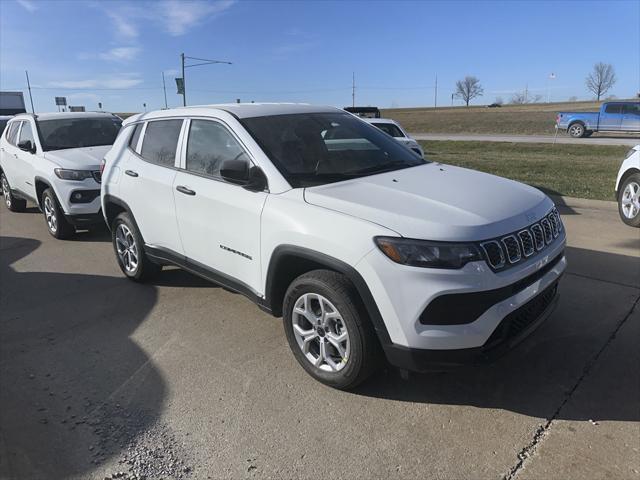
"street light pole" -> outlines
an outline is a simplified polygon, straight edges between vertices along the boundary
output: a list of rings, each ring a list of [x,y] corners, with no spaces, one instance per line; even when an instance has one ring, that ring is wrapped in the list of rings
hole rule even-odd
[[[186,106],[186,87],[185,68],[195,67],[204,65],[217,64],[227,64],[231,66],[232,62],[225,61],[213,60],[187,56],[181,52],[182,81],[183,89],[183,106]],[[196,60],[201,63],[190,64],[192,65],[186,65],[186,60]]]
[[[165,105],[165,109],[169,108],[168,107],[167,101],[166,86],[164,72],[163,70],[162,73],[163,86]]]

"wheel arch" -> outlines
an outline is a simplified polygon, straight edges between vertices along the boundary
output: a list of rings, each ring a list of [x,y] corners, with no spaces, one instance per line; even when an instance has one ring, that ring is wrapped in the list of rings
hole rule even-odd
[[[307,248],[291,245],[281,245],[276,248],[271,256],[267,274],[265,293],[265,304],[274,316],[282,316],[282,306],[286,290],[294,279],[303,274],[316,269],[327,269],[343,274],[353,285],[357,291],[361,305],[367,313],[372,323],[381,344],[386,345],[391,343],[390,337],[374,298],[364,279],[356,269],[344,262],[328,255]]]
[[[618,183],[616,193],[616,199],[618,199],[619,201],[621,189],[625,182],[627,178],[634,174],[640,174],[640,169],[633,167],[625,171],[621,177],[619,182]]]
[[[44,192],[47,188],[52,188],[56,192],[54,188],[48,180],[40,176],[36,176],[34,180],[34,184],[36,191],[36,199],[39,207],[42,208],[42,196]]]
[[[135,217],[131,209],[127,203],[119,198],[106,194],[103,199],[103,206],[105,219],[108,227],[110,229],[116,217],[121,213],[126,212],[130,214],[138,232],[141,232],[136,222]]]

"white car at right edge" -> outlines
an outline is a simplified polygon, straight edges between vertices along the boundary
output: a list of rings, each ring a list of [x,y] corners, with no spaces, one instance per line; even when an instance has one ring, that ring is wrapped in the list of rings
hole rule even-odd
[[[101,195],[104,216],[111,230],[115,258],[125,276],[139,282],[159,273],[163,265],[176,265],[248,297],[266,312],[283,319],[285,334],[296,360],[312,377],[335,388],[351,389],[372,374],[383,354],[391,364],[411,371],[487,360],[518,344],[549,316],[556,304],[559,281],[566,267],[564,226],[551,199],[535,188],[492,175],[428,161],[396,142],[391,136],[337,108],[295,104],[232,104],[182,108],[146,113],[129,118],[105,160]],[[287,359],[273,360],[275,369],[287,366]],[[258,332],[242,342],[261,341]]]
[[[626,157],[619,170],[616,182],[615,194],[618,204],[619,213],[622,220],[625,224],[633,227],[640,228],[640,145],[636,145],[627,152]]]

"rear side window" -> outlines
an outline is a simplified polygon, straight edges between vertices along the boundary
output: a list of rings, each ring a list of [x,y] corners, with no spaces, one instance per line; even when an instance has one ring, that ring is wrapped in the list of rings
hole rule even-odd
[[[142,144],[141,155],[145,160],[158,165],[172,167],[174,166],[178,141],[179,136],[183,120],[179,119],[163,120],[148,122]]]
[[[610,104],[605,107],[605,113],[616,114],[622,113],[621,112],[621,105],[619,104]]]
[[[137,152],[137,148],[140,135],[143,127],[142,123],[135,125],[135,127],[132,135],[129,142],[129,147],[133,150]]]
[[[10,123],[8,128],[7,129],[6,138],[9,143],[13,145],[17,144],[16,143],[16,137],[18,129],[19,126],[21,122],[17,121]]]
[[[22,129],[21,128],[19,139],[17,143],[19,144],[26,141],[30,141],[35,146],[35,142],[31,126],[29,122],[23,122]]]
[[[248,157],[244,150],[226,128],[217,122],[202,120],[192,120],[187,146],[186,167],[188,171],[215,177],[219,177],[221,164],[227,160],[241,160],[248,162]]]
[[[625,104],[623,109],[623,113],[626,114],[632,115],[636,115],[640,116],[640,103],[636,104]]]

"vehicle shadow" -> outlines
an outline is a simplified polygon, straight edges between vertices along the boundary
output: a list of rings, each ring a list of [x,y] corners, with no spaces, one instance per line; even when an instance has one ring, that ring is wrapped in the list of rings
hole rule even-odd
[[[506,410],[538,418],[586,421],[612,420],[640,422],[640,409],[638,405],[640,390],[637,367],[640,363],[640,351],[637,347],[637,339],[640,334],[640,318],[637,305],[634,318],[628,313],[640,293],[639,288],[621,286],[572,274],[570,268],[561,281],[559,306],[547,322],[516,348],[494,363],[481,366],[459,368],[445,372],[420,374],[410,373],[408,379],[403,379],[396,370],[389,368],[357,389],[354,393],[365,396],[408,402],[448,405],[467,405],[483,408]],[[604,265],[607,258],[610,265],[640,272],[640,258],[569,248],[567,254],[570,263],[586,255],[600,257],[595,264]],[[626,317],[623,330],[611,339],[618,326]],[[575,389],[578,384],[583,390]]]
[[[129,336],[143,322],[157,301],[157,287],[131,283],[123,278],[93,275],[44,272],[23,272],[13,265],[40,247],[40,242],[33,239],[1,236],[0,245],[0,478],[88,478],[90,471],[102,462],[118,455],[156,422],[164,405],[166,394],[165,382],[146,353]],[[132,385],[144,385],[144,401],[130,393]]]

